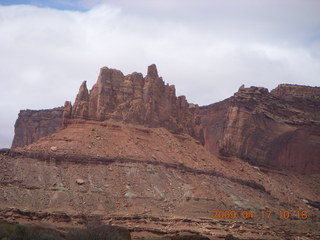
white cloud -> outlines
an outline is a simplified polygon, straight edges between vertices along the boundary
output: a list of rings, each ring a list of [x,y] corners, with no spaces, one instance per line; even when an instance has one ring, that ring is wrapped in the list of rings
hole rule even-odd
[[[218,1],[183,1],[184,5],[179,1],[156,1],[158,5],[150,4],[151,1],[118,1],[88,1],[84,0],[79,3],[92,8],[86,12],[66,11],[24,5],[16,6],[0,6],[0,79],[1,83],[0,96],[0,111],[3,113],[0,120],[0,147],[9,146],[13,135],[13,125],[20,109],[35,109],[50,108],[63,105],[65,100],[74,100],[79,86],[83,80],[88,80],[89,87],[94,84],[100,67],[105,66],[120,69],[126,74],[136,71],[146,73],[147,66],[152,63],[157,63],[159,74],[163,76],[165,81],[176,85],[177,93],[186,95],[189,101],[203,105],[212,103],[231,96],[241,84],[264,86],[272,89],[278,84],[284,82],[308,85],[319,85],[320,67],[320,30],[319,1]]]

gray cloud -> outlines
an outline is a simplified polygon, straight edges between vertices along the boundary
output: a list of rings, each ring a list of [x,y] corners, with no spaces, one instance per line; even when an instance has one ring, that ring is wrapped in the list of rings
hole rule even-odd
[[[120,69],[126,74],[136,71],[146,73],[147,66],[152,63],[157,63],[159,73],[163,76],[165,81],[176,85],[177,93],[186,95],[189,101],[202,105],[216,102],[232,95],[241,84],[263,86],[273,88],[282,82],[310,85],[319,85],[320,67],[320,17],[318,13],[320,1],[269,1],[211,1],[207,0],[193,1],[145,1],[113,0],[105,1],[101,0],[91,1],[82,0],[77,2],[77,7],[87,7],[88,11],[67,11],[23,5],[17,6],[0,6],[0,77],[1,81],[0,98],[0,109],[2,113],[0,121],[0,147],[9,147],[13,136],[13,125],[20,109],[37,109],[50,108],[63,105],[65,100],[73,100],[82,81],[87,79],[89,87],[94,84],[100,67],[105,66]]]

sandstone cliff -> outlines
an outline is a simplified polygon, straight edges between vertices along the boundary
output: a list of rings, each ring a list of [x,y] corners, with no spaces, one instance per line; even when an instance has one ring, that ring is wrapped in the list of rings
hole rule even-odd
[[[269,93],[267,89],[254,87],[248,88],[241,87],[237,93],[232,97],[221,102],[206,106],[201,108],[201,124],[204,129],[205,143],[206,148],[212,152],[219,155],[228,157],[235,156],[255,164],[287,169],[297,171],[303,173],[315,173],[320,172],[320,88],[291,85],[281,85]]]
[[[50,134],[56,132],[61,129],[63,110],[62,106],[58,108],[42,110],[21,110],[15,124],[15,133],[14,138],[12,144],[12,148],[25,146],[34,142],[41,138]]]
[[[80,88],[74,104],[72,107],[69,101],[65,103],[66,110],[64,116],[64,124],[67,125],[69,119],[80,119],[104,121],[109,119],[153,127],[163,127],[171,131],[179,133],[182,132],[190,134],[192,136],[196,136],[195,129],[194,113],[196,105],[190,105],[184,96],[176,97],[174,85],[165,84],[161,77],[158,76],[157,69],[155,65],[148,66],[148,72],[145,77],[140,73],[133,73],[125,76],[121,71],[105,67],[101,68],[97,82],[89,92],[84,81]]]
[[[221,102],[199,108],[196,104],[189,104],[184,96],[176,96],[174,86],[166,84],[158,74],[156,66],[151,64],[145,77],[140,73],[133,73],[125,76],[121,71],[105,67],[101,69],[96,83],[89,92],[85,80],[81,85],[73,106],[68,100],[63,108],[39,111],[22,111],[16,123],[15,136],[12,147],[24,146],[34,142],[40,138],[78,121],[84,121],[91,120],[100,122],[110,120],[141,125],[148,127],[163,127],[174,133],[186,133],[202,142],[209,151],[217,155],[228,157],[234,156],[255,164],[297,171],[304,173],[320,173],[320,88],[286,84],[282,84],[270,92],[264,88],[253,87],[249,88],[241,87],[235,95]]]

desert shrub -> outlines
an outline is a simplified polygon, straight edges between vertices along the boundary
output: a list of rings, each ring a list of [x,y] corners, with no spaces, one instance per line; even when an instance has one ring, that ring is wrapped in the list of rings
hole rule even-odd
[[[167,237],[162,238],[160,237],[146,237],[148,238],[143,238],[141,239],[150,240],[171,240],[171,238]]]
[[[210,240],[209,238],[201,235],[174,235],[176,236],[172,236],[171,239],[172,240]]]
[[[63,240],[59,233],[52,230],[40,228],[33,227],[29,227],[25,229],[25,237],[21,240]]]
[[[160,237],[157,238],[157,237],[146,238],[146,240],[210,240],[209,238],[201,235],[175,235],[173,236],[167,236],[162,238]]]
[[[14,223],[0,222],[0,240],[4,239],[9,240],[131,240],[131,236],[129,231],[123,227],[109,226],[102,225],[97,227],[89,226],[85,229],[72,229],[67,233],[65,237],[62,237],[59,232],[49,229],[38,226],[27,226]]]
[[[6,238],[10,235],[14,233],[16,229],[16,226],[13,224],[12,224],[5,222],[1,222],[0,225],[0,239]]]
[[[225,240],[241,240],[239,238],[232,236],[234,235],[228,234],[225,238]]]
[[[63,240],[63,239],[58,232],[51,230],[43,228],[36,227],[30,226],[26,226],[18,224],[10,223],[1,223],[0,226],[0,239],[17,240]]]
[[[73,229],[68,232],[66,238],[66,240],[131,240],[131,236],[129,231],[126,229],[122,227],[113,226],[101,225],[103,226],[94,227],[90,226],[85,229]]]
[[[13,223],[9,223],[5,222],[0,224],[0,239],[4,239],[17,240],[24,240],[25,232],[25,226]]]

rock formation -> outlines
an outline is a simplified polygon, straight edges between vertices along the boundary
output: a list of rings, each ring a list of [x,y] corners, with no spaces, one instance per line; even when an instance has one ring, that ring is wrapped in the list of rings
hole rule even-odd
[[[254,164],[287,169],[297,171],[303,173],[318,173],[320,170],[320,88],[291,85],[280,85],[269,93],[267,89],[254,87],[248,88],[241,87],[237,93],[230,98],[218,103],[200,108],[201,124],[204,130],[205,144],[206,148],[212,152],[219,155],[229,157],[234,156],[248,161]]]
[[[280,84],[278,87],[271,91],[271,94],[285,100],[290,101],[299,101],[299,99],[306,101],[310,100],[312,103],[312,101],[316,103],[316,102],[320,101],[320,87],[311,87],[298,85],[286,84]],[[307,105],[309,104],[304,104]]]
[[[97,82],[89,92],[84,81],[80,88],[74,104],[71,106],[69,102],[66,102],[66,107],[64,123],[67,124],[69,119],[86,119],[103,121],[109,119],[153,127],[164,127],[171,131],[179,133],[184,132],[196,137],[194,116],[193,112],[197,106],[189,104],[184,96],[176,97],[174,85],[165,84],[161,77],[158,76],[157,69],[155,65],[148,66],[148,74],[144,77],[139,73],[133,73],[125,76],[121,71],[105,67],[101,68]],[[70,106],[72,109],[70,113]]]
[[[12,148],[25,146],[34,142],[41,138],[50,134],[56,132],[61,129],[63,110],[62,106],[58,108],[42,110],[21,110],[15,124],[15,133],[14,138],[12,144]]]
[[[90,222],[126,226],[135,237],[162,236],[185,233],[204,234],[211,239],[231,238],[231,234],[243,239],[293,239],[320,239],[318,216],[320,212],[320,109],[319,88],[291,85],[282,85],[270,92],[264,88],[242,86],[233,96],[221,102],[202,107],[189,104],[184,97],[176,97],[174,87],[164,83],[158,75],[155,65],[151,65],[146,76],[136,73],[125,76],[119,71],[105,67],[101,69],[97,82],[89,92],[84,81],[73,105],[68,100],[63,108],[37,111],[21,111],[17,120],[13,146],[29,145],[25,147],[10,149],[0,149],[0,218],[8,221],[52,223],[64,227],[89,225]],[[290,219],[284,218],[279,212],[291,213]],[[203,138],[203,147],[196,138]],[[270,218],[262,217],[269,211]]]
[[[199,140],[212,153],[225,157],[230,157],[234,156],[254,164],[297,171],[304,173],[311,173],[320,172],[320,88],[285,84],[280,85],[270,92],[265,88],[252,87],[248,88],[241,86],[238,92],[231,97],[221,102],[199,108],[196,104],[189,104],[184,96],[176,97],[175,87],[165,83],[159,76],[155,65],[150,65],[146,77],[136,72],[125,76],[121,71],[105,67],[101,69],[96,83],[89,92],[85,80],[81,85],[73,106],[68,100],[63,108],[38,111],[22,111],[16,123],[15,136],[12,147],[24,146],[79,120],[84,121],[88,120],[101,121],[112,120],[141,125],[148,127],[163,127],[174,133],[186,133]]]

